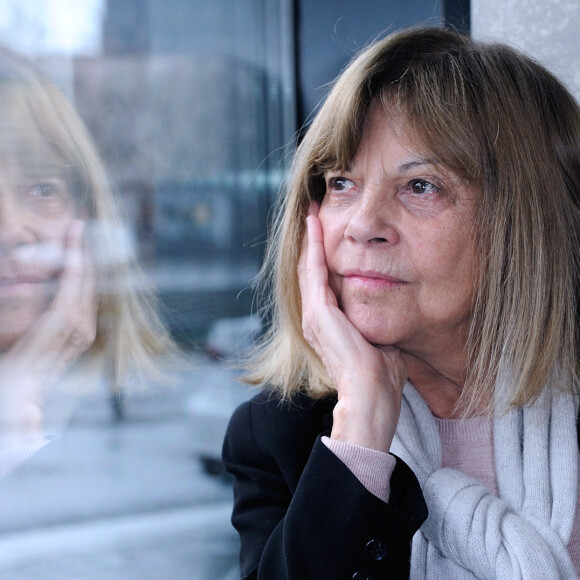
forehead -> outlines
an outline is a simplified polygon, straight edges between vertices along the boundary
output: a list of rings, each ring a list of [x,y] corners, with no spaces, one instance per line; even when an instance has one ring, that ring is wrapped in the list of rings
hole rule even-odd
[[[20,82],[0,82],[0,146],[3,152],[15,151],[22,158],[26,151],[38,158],[47,158],[54,155],[56,150],[64,145],[60,137],[62,121],[57,112],[57,104],[51,99],[49,94],[40,87],[33,86]]]
[[[13,173],[19,172],[25,175],[49,175],[60,176],[67,173],[70,166],[57,148],[54,141],[40,129],[33,119],[13,118],[8,117],[4,110],[0,116],[0,166],[5,170],[9,169]]]
[[[374,102],[370,107],[365,120],[362,136],[351,165],[369,156],[382,157],[384,162],[390,164],[401,164],[403,168],[410,167],[416,163],[438,165],[443,169],[443,165],[438,156],[426,147],[404,113],[396,107],[386,107],[380,102]]]
[[[14,184],[23,183],[40,180],[54,180],[69,181],[70,173],[64,165],[58,162],[52,163],[48,160],[40,160],[34,159],[29,161],[13,154],[13,152],[6,154],[0,150],[0,179],[4,182],[11,182]]]

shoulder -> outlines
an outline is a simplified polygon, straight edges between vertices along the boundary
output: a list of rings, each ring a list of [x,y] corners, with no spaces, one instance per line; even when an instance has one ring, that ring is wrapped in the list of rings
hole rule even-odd
[[[229,455],[232,453],[237,456],[246,452],[276,458],[277,463],[283,463],[287,460],[305,464],[318,434],[329,434],[332,424],[332,411],[337,400],[333,397],[327,397],[320,399],[313,399],[303,394],[297,394],[289,401],[283,400],[279,394],[272,389],[265,389],[250,400],[239,406],[231,417],[224,444],[224,452]]]
[[[302,429],[311,427],[316,429],[327,421],[327,416],[332,413],[336,401],[335,397],[329,397],[314,399],[303,393],[299,393],[289,400],[282,399],[281,395],[273,389],[264,389],[248,401],[238,407],[232,417],[232,421],[245,416],[250,418],[255,429],[269,429],[278,430],[292,428]]]
[[[273,389],[268,388],[261,391],[251,399],[243,403],[237,408],[230,419],[229,430],[239,431],[251,428],[260,440],[277,440],[281,437],[286,437],[290,433],[297,435],[331,430],[332,422],[332,411],[336,403],[336,397],[327,397],[319,399],[314,399],[302,393],[298,393],[290,400],[282,399],[281,395]]]

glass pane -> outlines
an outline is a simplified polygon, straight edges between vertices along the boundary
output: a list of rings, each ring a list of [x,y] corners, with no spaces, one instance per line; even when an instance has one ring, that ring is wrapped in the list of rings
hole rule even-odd
[[[261,330],[261,321],[251,314],[252,296],[250,285],[261,264],[268,214],[286,168],[286,152],[296,130],[291,0],[84,0],[76,3],[65,0],[5,1],[0,4],[0,32],[4,45],[35,62],[59,87],[87,127],[119,197],[122,220],[113,233],[118,243],[109,260],[123,262],[134,250],[145,272],[145,280],[159,297],[161,316],[186,357],[187,367],[176,367],[172,383],[146,375],[144,384],[133,377],[119,384],[109,378],[89,387],[86,374],[74,390],[57,383],[42,401],[43,444],[7,467],[0,484],[0,578],[15,579],[55,578],[112,579],[202,579],[237,578],[238,541],[230,524],[231,482],[222,472],[219,460],[225,425],[234,408],[251,393],[237,382],[237,371],[229,363]],[[77,212],[96,231],[90,254],[101,255],[102,229],[112,226],[82,209]],[[32,332],[29,328],[2,351],[0,365],[13,345]],[[112,286],[107,291],[123,294],[124,288]],[[5,161],[0,147],[0,179]],[[64,283],[56,276],[56,296]]]

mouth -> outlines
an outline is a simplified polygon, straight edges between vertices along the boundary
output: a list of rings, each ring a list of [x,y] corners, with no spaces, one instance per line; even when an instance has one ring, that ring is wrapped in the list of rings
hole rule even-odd
[[[345,281],[364,288],[373,289],[378,289],[395,288],[407,286],[408,282],[379,272],[359,270],[349,270],[344,272],[341,276]]]
[[[0,286],[16,284],[26,284],[37,283],[45,281],[45,278],[37,275],[27,274],[11,276],[0,276]]]
[[[46,282],[48,281],[40,276],[28,275],[19,275],[21,276],[0,277],[0,297],[6,298],[22,296],[26,294],[39,284]]]

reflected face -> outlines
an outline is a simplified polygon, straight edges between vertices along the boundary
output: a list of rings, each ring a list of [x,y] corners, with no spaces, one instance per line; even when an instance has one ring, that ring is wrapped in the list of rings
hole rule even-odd
[[[76,214],[74,203],[63,177],[57,171],[25,172],[17,164],[10,162],[0,162],[0,352],[9,349],[34,323],[47,308],[54,295],[62,269],[66,238]]]
[[[395,345],[405,352],[425,358],[431,353],[441,354],[464,346],[470,324],[474,299],[473,281],[476,263],[475,235],[473,230],[477,193],[466,182],[442,167],[434,157],[425,155],[406,133],[405,121],[395,114],[388,114],[376,103],[371,108],[359,150],[347,171],[330,171],[325,174],[326,191],[319,213],[323,228],[330,283],[342,309],[351,321],[372,344]]]

